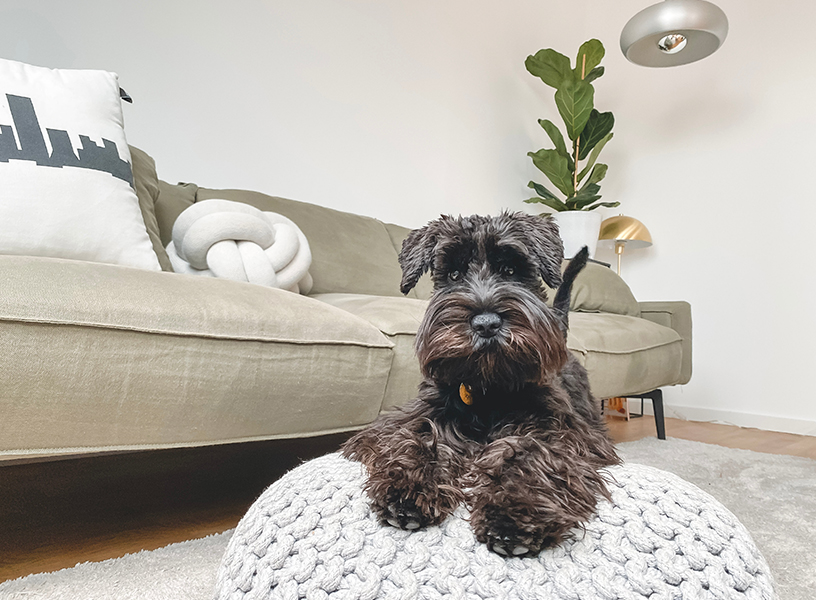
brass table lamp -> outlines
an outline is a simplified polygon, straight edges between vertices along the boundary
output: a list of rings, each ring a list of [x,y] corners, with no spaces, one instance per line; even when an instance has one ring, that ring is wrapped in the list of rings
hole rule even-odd
[[[614,242],[615,252],[617,256],[617,275],[621,275],[621,257],[625,247],[638,248],[644,248],[652,245],[652,239],[650,233],[644,224],[635,218],[621,215],[606,219],[601,224],[599,236],[599,241],[604,240]],[[608,398],[602,405],[606,409],[623,413],[628,422],[632,416],[638,417],[643,416],[642,405],[640,414],[632,414],[629,409],[628,398],[622,397]]]
[[[635,218],[621,215],[606,219],[601,224],[599,240],[613,241],[617,258],[617,274],[621,275],[621,257],[626,246],[633,249],[644,248],[652,245],[652,239],[650,233],[644,224]]]

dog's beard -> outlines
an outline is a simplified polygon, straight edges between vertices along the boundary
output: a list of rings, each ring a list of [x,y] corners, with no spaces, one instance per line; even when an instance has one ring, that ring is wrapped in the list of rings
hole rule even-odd
[[[445,384],[467,383],[477,387],[515,390],[529,383],[542,385],[563,368],[568,356],[559,322],[541,302],[526,290],[516,289],[491,304],[490,310],[502,316],[503,324],[496,336],[488,338],[480,337],[470,326],[471,318],[480,311],[475,301],[465,294],[453,293],[439,294],[432,299],[418,332],[416,350],[424,376]]]

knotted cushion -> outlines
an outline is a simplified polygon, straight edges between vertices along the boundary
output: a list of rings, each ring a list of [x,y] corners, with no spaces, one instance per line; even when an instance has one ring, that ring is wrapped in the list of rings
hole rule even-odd
[[[260,599],[488,598],[594,599],[775,599],[769,568],[744,527],[726,508],[700,489],[670,473],[631,463],[609,469],[612,502],[601,501],[596,516],[570,541],[532,558],[505,558],[491,552],[474,538],[464,506],[438,526],[410,532],[379,524],[363,494],[364,474],[362,466],[332,453],[299,466],[268,488],[250,509],[235,530],[219,568],[215,598],[219,600]]]
[[[172,240],[166,248],[175,272],[222,278],[289,290],[306,294],[311,289],[312,280],[308,272],[312,258],[307,239],[295,223],[280,214],[262,211],[248,204],[218,199],[212,199],[195,203],[180,214],[173,226]]]

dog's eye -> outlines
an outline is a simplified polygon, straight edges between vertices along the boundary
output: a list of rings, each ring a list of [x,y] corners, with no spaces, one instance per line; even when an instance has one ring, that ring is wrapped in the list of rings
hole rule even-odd
[[[462,276],[461,272],[457,270],[452,270],[448,275],[449,279],[452,281],[458,281],[460,280]]]
[[[505,276],[510,277],[514,275],[515,273],[515,269],[513,266],[509,265],[504,265],[503,267],[502,265],[500,272]]]

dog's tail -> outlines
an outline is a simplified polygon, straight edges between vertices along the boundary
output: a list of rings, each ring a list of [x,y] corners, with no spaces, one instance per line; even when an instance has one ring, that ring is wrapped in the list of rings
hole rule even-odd
[[[562,276],[562,282],[557,291],[553,303],[553,308],[560,314],[562,321],[562,328],[565,338],[568,330],[568,316],[570,305],[572,285],[578,275],[587,264],[588,256],[588,247],[584,246],[570,261]]]

